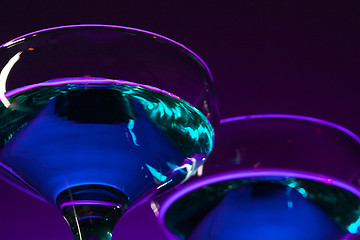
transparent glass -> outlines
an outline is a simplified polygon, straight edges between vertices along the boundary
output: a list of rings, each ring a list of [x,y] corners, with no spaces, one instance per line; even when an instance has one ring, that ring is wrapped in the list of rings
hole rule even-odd
[[[169,195],[151,203],[152,207],[164,229],[171,239],[206,240],[238,239],[247,240],[254,239],[275,240],[331,240],[358,239],[357,233],[360,223],[360,138],[344,127],[323,120],[301,116],[272,114],[244,116],[221,120],[216,145],[206,165],[198,170],[198,175]]]
[[[112,231],[118,219],[138,204],[151,198],[188,179],[205,160],[212,149],[214,132],[218,117],[216,101],[211,74],[205,63],[193,52],[179,43],[157,34],[132,28],[102,25],[76,25],[47,29],[27,34],[3,44],[0,48],[0,136],[2,141],[0,147],[0,176],[6,181],[36,197],[53,205],[63,214],[73,231],[75,239],[110,239]]]

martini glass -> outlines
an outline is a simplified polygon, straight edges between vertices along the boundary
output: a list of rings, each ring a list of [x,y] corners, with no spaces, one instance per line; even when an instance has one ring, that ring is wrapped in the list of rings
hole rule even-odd
[[[203,164],[211,150],[214,138],[212,125],[217,123],[217,109],[211,74],[203,61],[194,53],[179,43],[157,34],[132,28],[106,25],[73,25],[42,30],[24,35],[0,46],[0,139],[0,176],[7,182],[56,207],[69,223],[75,238],[80,240],[101,239],[111,239],[113,229],[119,218],[139,204],[187,180]]]
[[[238,239],[247,240],[261,239],[268,240],[332,240],[359,239],[357,234],[360,223],[360,138],[342,126],[322,120],[303,116],[272,114],[244,116],[222,120],[217,136],[217,143],[204,169],[198,169],[198,177],[193,178],[165,199],[161,197],[159,201],[152,201],[151,205],[165,231],[171,239],[206,240]]]

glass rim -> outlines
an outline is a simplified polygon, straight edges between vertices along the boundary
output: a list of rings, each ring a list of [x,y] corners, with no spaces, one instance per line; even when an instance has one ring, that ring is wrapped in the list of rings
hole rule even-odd
[[[303,121],[315,123],[333,128],[338,130],[348,135],[354,139],[354,140],[360,144],[360,137],[356,134],[350,130],[336,123],[321,119],[313,117],[300,115],[286,114],[256,114],[252,115],[245,115],[233,117],[226,118],[220,120],[220,124],[229,123],[246,120],[259,119],[287,119]]]
[[[207,72],[212,83],[214,82],[212,74],[209,68],[205,62],[193,51],[184,45],[172,39],[156,33],[149,31],[131,27],[114,25],[106,24],[72,24],[70,25],[65,25],[53,27],[46,28],[27,33],[12,39],[1,45],[0,44],[0,49],[5,47],[9,48],[13,45],[23,41],[27,37],[40,33],[63,29],[84,28],[109,28],[113,29],[126,30],[141,33],[146,35],[153,36],[155,39],[158,38],[162,39],[183,49],[191,54],[203,65]]]

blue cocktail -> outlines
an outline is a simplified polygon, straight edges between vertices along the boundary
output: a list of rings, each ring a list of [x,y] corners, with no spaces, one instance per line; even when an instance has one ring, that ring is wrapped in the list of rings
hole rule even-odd
[[[130,28],[96,25],[82,25],[49,29],[29,34],[4,44],[0,49],[2,69],[0,76],[1,83],[0,134],[2,141],[0,152],[1,175],[7,180],[31,194],[56,206],[68,221],[76,239],[110,239],[113,228],[120,217],[138,204],[161,193],[174,186],[187,180],[206,159],[212,148],[214,135],[211,123],[216,123],[217,115],[211,75],[206,66],[195,54],[180,44],[156,34]]]

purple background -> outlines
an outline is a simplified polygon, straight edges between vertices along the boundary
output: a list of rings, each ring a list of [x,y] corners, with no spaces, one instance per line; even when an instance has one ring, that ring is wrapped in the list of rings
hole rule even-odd
[[[69,24],[90,23],[98,23],[128,26],[155,32],[173,39],[192,49],[207,63],[215,78],[222,118],[249,114],[276,113],[305,115],[324,119],[335,122],[348,128],[356,133],[360,134],[360,110],[359,106],[360,80],[360,1],[271,1],[267,0],[187,1],[122,1],[118,0],[92,1],[14,1],[2,1],[0,8],[0,44],[25,33],[45,28]],[[26,195],[0,181],[0,239],[5,240],[25,239],[30,240],[72,240],[72,235],[65,221],[53,208]],[[144,205],[124,218],[113,232],[113,240],[148,239],[166,240],[148,206]]]

